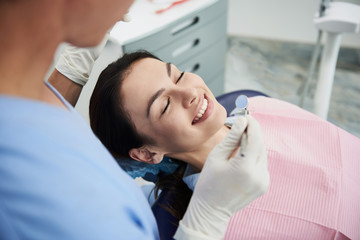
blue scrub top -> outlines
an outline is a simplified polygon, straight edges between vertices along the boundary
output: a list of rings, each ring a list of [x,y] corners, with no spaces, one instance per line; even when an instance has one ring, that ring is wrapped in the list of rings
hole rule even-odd
[[[0,97],[0,239],[159,239],[155,219],[145,198],[136,184],[117,164],[113,158],[92,132],[90,127],[76,111],[66,103],[68,110],[41,102],[1,95]]]

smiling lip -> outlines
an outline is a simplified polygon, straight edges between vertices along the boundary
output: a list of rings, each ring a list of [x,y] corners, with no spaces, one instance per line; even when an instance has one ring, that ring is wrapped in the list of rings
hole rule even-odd
[[[202,122],[206,120],[211,114],[213,107],[213,102],[210,100],[205,96],[204,97],[199,103],[196,109],[195,116],[193,118],[192,125],[194,125]],[[196,120],[197,116],[203,105],[204,101],[204,99],[206,99],[208,103],[205,111],[201,117],[200,119]]]

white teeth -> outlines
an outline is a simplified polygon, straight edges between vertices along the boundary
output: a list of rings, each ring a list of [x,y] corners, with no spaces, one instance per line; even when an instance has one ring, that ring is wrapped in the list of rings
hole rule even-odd
[[[194,124],[196,122],[202,117],[206,110],[208,105],[208,101],[205,99],[204,98],[203,104],[199,112],[196,116],[194,120]]]

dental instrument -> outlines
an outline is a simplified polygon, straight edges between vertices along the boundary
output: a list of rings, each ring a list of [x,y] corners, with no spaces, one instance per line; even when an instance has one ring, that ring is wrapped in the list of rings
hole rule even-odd
[[[247,96],[243,95],[239,95],[241,96],[238,96],[236,100],[235,99],[236,112],[233,113],[236,115],[238,115],[243,114],[241,115],[246,116],[248,113],[247,106],[248,108],[248,100]]]
[[[237,113],[240,117],[240,115],[245,116],[248,114],[247,105],[248,107],[248,98],[244,95],[240,95],[236,100],[235,102],[236,108],[240,111]],[[245,155],[245,147],[247,144],[247,129],[246,127],[241,137],[240,147],[241,151],[240,154],[243,158]]]
[[[228,125],[232,125],[238,117],[242,116],[246,116],[248,113],[248,108],[247,110],[248,104],[248,100],[247,96],[243,95],[240,95],[236,98],[235,103],[236,108],[231,112],[226,124]],[[245,146],[247,145],[247,131],[246,127],[241,137],[240,144],[240,154],[243,158],[245,156],[245,152],[246,150]]]

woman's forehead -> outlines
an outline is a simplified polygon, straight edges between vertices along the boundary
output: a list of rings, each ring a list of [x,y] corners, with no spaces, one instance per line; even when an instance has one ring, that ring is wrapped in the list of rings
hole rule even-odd
[[[133,64],[132,65],[132,71],[141,72],[144,70],[150,70],[155,67],[159,67],[160,68],[161,66],[165,67],[165,63],[162,61],[154,58],[146,57],[148,58],[144,58],[137,61]]]
[[[122,85],[121,92],[126,109],[130,112],[139,114],[143,112],[147,104],[153,95],[162,87],[163,79],[168,78],[166,66],[166,63],[152,58],[146,58],[138,61],[134,63],[129,73],[125,78]]]
[[[152,86],[157,83],[164,74],[166,74],[166,63],[163,62],[156,59],[150,58],[146,58],[137,61],[132,65],[129,72],[125,78],[123,82],[123,89],[126,90],[129,88],[135,88],[135,90],[144,86]],[[147,88],[143,89],[146,90]],[[136,94],[136,92],[133,93]]]

